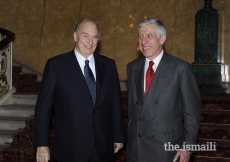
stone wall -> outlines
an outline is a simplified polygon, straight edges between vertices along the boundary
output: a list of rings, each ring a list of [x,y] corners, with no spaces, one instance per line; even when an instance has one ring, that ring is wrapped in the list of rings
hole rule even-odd
[[[44,0],[0,0],[0,21],[1,27],[10,30],[16,34],[13,50],[13,59],[41,73],[43,72],[44,66],[48,58],[64,52],[72,50],[74,46],[73,34],[76,23],[81,17],[93,17],[99,22],[102,28],[102,36],[97,51],[102,54],[114,59],[117,64],[120,80],[127,80],[126,71],[126,64],[141,55],[138,48],[137,27],[142,19],[148,17],[154,17],[163,21],[167,31],[167,39],[164,47],[167,52],[191,63],[194,61],[194,46],[195,16],[196,12],[204,7],[204,0],[134,0]],[[219,61],[226,64],[226,70],[229,70],[230,58],[230,49],[228,45],[230,38],[230,12],[229,8],[230,4],[230,0],[213,0],[213,7],[219,11]]]

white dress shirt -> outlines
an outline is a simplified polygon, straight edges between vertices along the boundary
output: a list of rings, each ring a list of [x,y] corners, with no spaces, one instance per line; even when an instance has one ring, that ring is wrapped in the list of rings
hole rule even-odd
[[[154,71],[154,73],[155,73],[160,62],[164,52],[164,50],[162,50],[160,54],[154,59],[153,60],[149,60],[147,57],[145,61],[144,74],[145,74],[144,77],[144,91],[145,93],[146,80],[146,76],[147,70],[149,66],[149,62],[152,61],[154,62],[154,65],[152,67]]]
[[[84,76],[84,70],[85,62],[86,58],[82,56],[82,55],[77,52],[76,47],[74,50],[75,55],[80,66],[81,70]],[[94,76],[96,82],[96,75],[95,64],[94,55],[92,54],[86,59],[89,60],[89,66]]]

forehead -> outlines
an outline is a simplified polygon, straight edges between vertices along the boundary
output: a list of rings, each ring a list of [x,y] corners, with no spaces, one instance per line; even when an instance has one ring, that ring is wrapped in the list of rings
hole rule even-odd
[[[156,31],[156,26],[157,28],[156,24],[150,24],[140,27],[138,32],[140,33],[138,34],[142,34],[155,33]]]
[[[83,22],[82,22],[79,28],[79,32],[84,33],[95,35],[99,34],[98,33],[98,29],[95,23],[91,21],[85,21]]]

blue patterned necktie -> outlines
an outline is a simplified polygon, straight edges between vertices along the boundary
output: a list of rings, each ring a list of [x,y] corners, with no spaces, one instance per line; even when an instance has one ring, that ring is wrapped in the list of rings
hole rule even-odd
[[[89,66],[89,60],[86,59],[85,62],[84,71],[85,79],[87,83],[88,87],[90,91],[93,102],[95,105],[96,99],[96,84],[94,76]]]

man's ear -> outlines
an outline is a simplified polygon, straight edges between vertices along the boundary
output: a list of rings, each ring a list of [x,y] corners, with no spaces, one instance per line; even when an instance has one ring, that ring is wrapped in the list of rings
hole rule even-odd
[[[77,36],[75,32],[74,31],[73,37],[74,35],[74,41],[77,41]]]
[[[164,43],[166,40],[166,35],[164,34],[165,35],[161,35],[160,39],[160,43],[163,44],[164,44]]]

